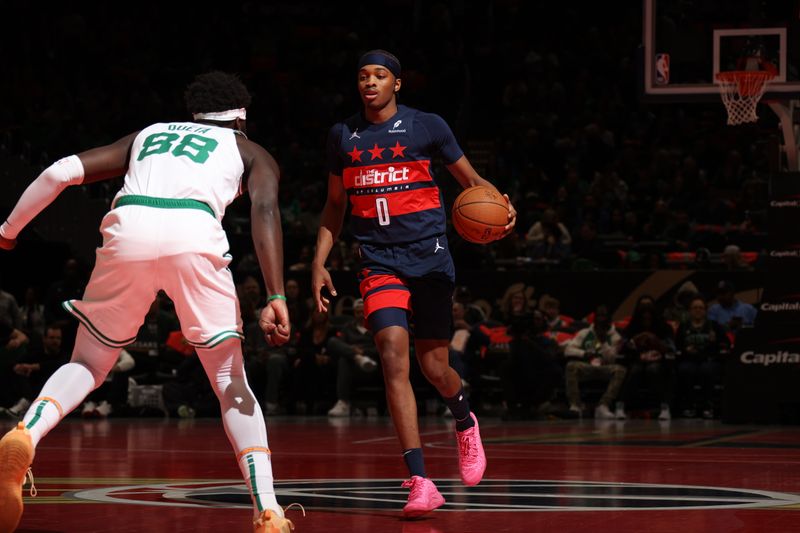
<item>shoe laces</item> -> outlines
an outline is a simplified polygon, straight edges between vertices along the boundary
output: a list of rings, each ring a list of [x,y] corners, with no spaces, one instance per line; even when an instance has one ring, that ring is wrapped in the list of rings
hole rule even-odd
[[[304,507],[299,503],[294,502],[290,504],[283,508],[284,513],[290,509],[294,507],[298,507],[301,511],[305,518],[306,514]]]
[[[424,482],[424,478],[415,476],[410,479],[404,481],[401,485],[402,488],[410,488],[410,499],[414,499],[420,496],[419,493],[423,490]]]
[[[472,459],[476,458],[478,454],[477,449],[476,441],[474,437],[474,427],[459,433],[457,439],[459,448],[460,456]]]
[[[295,528],[293,522],[289,519],[285,517],[286,511],[295,507],[299,507],[302,512],[305,518],[306,514],[304,507],[298,503],[292,503],[287,506],[282,508],[284,515],[283,517],[278,517],[286,522],[292,532]],[[255,522],[255,525],[259,526],[264,525],[265,522],[262,514]],[[269,516],[268,520],[272,520],[273,514],[271,511],[268,516]]]
[[[38,493],[36,488],[33,474],[31,468],[28,468],[25,474],[23,485],[28,482],[30,483],[30,487],[29,492],[31,497],[36,497]]]

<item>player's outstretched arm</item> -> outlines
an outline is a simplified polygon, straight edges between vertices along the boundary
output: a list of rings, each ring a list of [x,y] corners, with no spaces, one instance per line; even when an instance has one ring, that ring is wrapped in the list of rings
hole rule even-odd
[[[83,185],[123,175],[127,171],[131,147],[135,138],[139,132],[137,131],[126,136],[111,144],[91,149],[78,154],[84,168],[85,176],[83,180]]]
[[[92,149],[79,154],[63,158],[49,166],[27,187],[4,223],[0,227],[0,248],[10,250],[15,246],[17,236],[38,214],[57,198],[64,189],[69,186],[89,183],[121,175],[125,170],[131,143],[136,133],[127,136],[109,145]]]
[[[340,233],[342,227],[347,205],[347,197],[341,176],[329,173],[327,199],[321,215],[321,220],[316,243],[315,255],[312,265],[311,279],[312,292],[318,311],[327,311],[330,300],[322,295],[322,288],[326,287],[331,295],[336,296],[337,292],[333,284],[329,273],[325,267],[325,263],[332,248]]]
[[[495,190],[501,194],[492,183],[482,178],[472,166],[466,156],[462,156],[455,162],[447,166],[448,171],[450,172],[463,188],[468,188],[474,186],[484,186]],[[510,200],[507,194],[502,194],[506,201],[509,209],[508,222],[504,230],[504,236],[510,233],[515,226],[517,213]]]
[[[256,252],[269,299],[260,316],[259,324],[265,335],[266,340],[272,345],[281,345],[287,342],[290,336],[290,321],[284,295],[283,264],[283,246],[280,211],[278,203],[279,181],[280,172],[277,164],[270,154],[261,146],[253,142],[239,140],[239,147],[243,154],[247,178],[247,187],[251,202],[251,229],[254,246]]]

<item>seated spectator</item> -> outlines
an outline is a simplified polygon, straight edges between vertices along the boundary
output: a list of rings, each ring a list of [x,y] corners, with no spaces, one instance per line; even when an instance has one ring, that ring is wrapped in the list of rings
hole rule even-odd
[[[453,331],[449,346],[449,356],[450,366],[457,371],[462,380],[462,385],[466,389],[469,385],[466,381],[467,370],[464,356],[470,335],[471,326],[466,319],[466,309],[463,303],[455,300],[452,305]]]
[[[0,288],[0,322],[10,325],[12,328],[20,330],[24,329],[23,319],[17,300],[12,294]]]
[[[24,304],[20,309],[22,319],[21,326],[28,336],[43,336],[45,332],[44,304],[40,300],[38,290],[34,287],[27,287],[25,294],[25,300]]]
[[[464,360],[467,373],[463,378],[470,383],[471,403],[480,404],[482,395],[489,390],[487,386],[492,382],[500,382],[500,372],[510,356],[510,346],[511,338],[508,333],[509,326],[500,321],[493,318],[489,318],[472,326],[464,354]]]
[[[247,276],[238,287],[242,310],[244,335],[243,352],[245,360],[245,371],[252,390],[266,415],[275,415],[281,413],[284,407],[279,402],[280,390],[286,381],[290,370],[289,359],[296,351],[298,337],[301,325],[298,315],[304,316],[304,303],[299,301],[299,289],[296,280],[286,281],[287,304],[293,334],[288,343],[278,347],[271,346],[267,343],[258,321],[265,299],[260,283],[255,276]]]
[[[664,318],[671,325],[675,324],[675,329],[682,323],[688,320],[690,312],[689,305],[692,300],[697,296],[699,292],[695,284],[690,281],[685,281],[678,289],[671,304],[665,307]]]
[[[683,416],[693,418],[699,410],[705,419],[713,418],[713,399],[714,387],[722,382],[724,363],[722,356],[730,351],[730,342],[721,326],[707,318],[707,308],[705,300],[701,295],[695,295],[689,305],[689,318],[679,326],[676,336],[678,384],[680,393],[680,400],[684,407]]]
[[[167,340],[172,331],[180,330],[180,324],[175,314],[162,309],[162,298],[157,297],[153,302],[145,317],[144,322],[138,331],[136,340],[125,348],[135,360],[136,374],[135,378],[139,385],[160,383],[173,377],[173,371],[180,362],[179,358],[169,356],[165,348]]]
[[[86,287],[86,273],[85,265],[76,258],[68,258],[63,266],[63,273],[61,278],[51,283],[46,289],[44,303],[45,321],[49,326],[58,323],[62,326],[62,336],[64,346],[73,346],[79,322],[61,305],[64,301],[82,298]]]
[[[592,222],[584,222],[578,229],[572,248],[575,256],[583,261],[573,265],[573,269],[590,270],[596,269],[607,261],[607,255],[604,250],[603,244],[598,235],[597,229]]]
[[[735,287],[732,282],[725,280],[721,280],[717,287],[717,302],[710,306],[708,313],[708,318],[722,326],[726,332],[734,336],[741,326],[746,326],[753,325],[757,312],[755,307],[736,298],[735,291]]]
[[[196,353],[193,349],[181,362],[177,367],[175,379],[164,384],[163,389],[164,406],[169,413],[180,418],[209,417],[221,417],[219,402],[211,386],[204,369]]]
[[[309,244],[304,244],[300,249],[299,254],[295,262],[288,265],[288,270],[293,272],[298,271],[304,271],[309,270],[313,259],[313,246]]]
[[[544,315],[547,322],[548,330],[552,333],[562,332],[569,333],[574,333],[576,330],[575,323],[575,319],[567,315],[562,314],[559,300],[549,295],[545,294],[539,300],[539,309]]]
[[[531,312],[531,307],[528,294],[528,287],[521,284],[516,284],[508,289],[501,303],[501,313],[500,320],[507,325],[521,317],[529,317]]]
[[[3,385],[16,401],[12,407],[3,410],[3,415],[9,418],[17,419],[24,415],[31,402],[35,400],[48,378],[62,365],[68,362],[69,358],[62,348],[62,329],[56,325],[46,328],[44,336],[36,338],[28,345],[26,350],[19,348],[28,342],[22,341],[18,333],[12,333],[5,346],[3,360],[12,362],[11,370],[13,373],[7,376]],[[16,351],[16,356],[11,355]]]
[[[652,297],[646,295],[639,298],[629,323],[622,335],[624,344],[621,351],[625,356],[628,376],[625,385],[625,395],[627,403],[633,401],[643,387],[654,392],[660,401],[659,420],[670,420],[671,416],[670,404],[672,399],[674,374],[673,361],[675,350],[673,330],[658,311]]]
[[[294,278],[286,278],[285,283],[286,301],[290,316],[290,319],[293,331],[300,331],[308,319],[311,306],[311,299],[303,296],[299,282]]]
[[[731,244],[726,246],[723,251],[721,257],[724,269],[728,271],[752,271],[755,269],[743,259],[741,249],[736,245]]]
[[[86,418],[105,418],[127,403],[129,378],[135,365],[134,359],[126,350],[122,349],[117,360],[102,385],[90,393],[82,407],[82,416]]]
[[[330,338],[327,343],[327,351],[337,362],[337,376],[336,383],[337,403],[326,413],[332,417],[348,417],[351,412],[351,402],[355,388],[356,382],[364,382],[377,376],[375,383],[384,383],[379,373],[375,372],[378,367],[379,356],[375,346],[372,333],[364,324],[364,307],[363,300],[359,298],[354,301],[352,309],[353,317],[352,321],[342,328],[337,335]]]
[[[471,291],[468,287],[462,285],[456,287],[454,291],[453,300],[464,305],[464,319],[471,327],[487,319],[488,316],[482,307],[476,303]]]
[[[558,385],[563,378],[559,346],[546,334],[547,328],[544,315],[536,309],[533,313],[520,317],[509,325],[508,333],[511,338],[510,347],[510,357],[500,364],[500,376],[503,387],[505,408],[504,416],[508,418],[528,418],[536,412],[543,413],[554,396]]]
[[[298,344],[297,354],[291,363],[294,369],[293,374],[293,396],[296,402],[298,411],[316,415],[317,407],[326,403],[330,405],[335,395],[335,384],[336,362],[328,351],[328,341],[335,336],[336,330],[331,326],[329,312],[324,312],[314,309],[311,313],[309,321],[300,333]]]
[[[533,224],[526,235],[526,239],[529,257],[535,259],[545,259],[561,262],[570,256],[572,238],[569,231],[563,223],[559,222],[556,211],[552,209],[546,209],[541,220]]]
[[[595,409],[595,419],[625,419],[624,406],[618,401],[615,406],[615,413],[611,413],[610,406],[617,398],[624,382],[627,369],[619,362],[621,337],[612,323],[607,306],[601,305],[596,308],[592,325],[579,331],[565,346],[564,353],[567,360],[566,371],[566,392],[570,407],[570,411],[579,415],[583,412],[584,407],[580,396],[579,385],[581,381],[598,380],[608,381],[608,384]]]
[[[673,250],[687,250],[692,242],[694,237],[689,214],[685,209],[676,209],[673,218],[667,227],[664,236]]]
[[[260,312],[265,303],[265,297],[259,279],[254,275],[246,275],[242,281],[236,288],[239,299],[240,311],[243,323],[243,329],[246,331],[251,324],[257,324]]]

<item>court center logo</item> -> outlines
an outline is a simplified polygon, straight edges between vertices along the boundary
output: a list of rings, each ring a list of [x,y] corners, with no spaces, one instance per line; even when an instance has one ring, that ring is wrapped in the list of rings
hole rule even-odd
[[[800,495],[738,488],[674,485],[551,480],[484,480],[479,486],[466,488],[456,479],[435,481],[447,501],[442,511],[492,511],[497,512],[637,510],[768,508],[800,505]],[[189,507],[248,508],[252,505],[246,486],[238,480],[209,482],[179,482],[81,490],[65,496],[85,501],[136,505]],[[335,480],[296,480],[275,482],[276,493],[280,501],[301,503],[307,510],[320,509],[369,509],[400,510],[406,501],[409,492],[401,487],[398,479],[361,480],[356,478]]]

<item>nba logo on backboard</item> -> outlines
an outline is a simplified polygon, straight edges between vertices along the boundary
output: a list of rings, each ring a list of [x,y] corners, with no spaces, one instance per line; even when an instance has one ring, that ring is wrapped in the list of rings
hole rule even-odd
[[[655,83],[658,85],[665,85],[669,84],[670,72],[670,55],[665,53],[660,53],[655,55]]]

